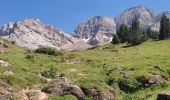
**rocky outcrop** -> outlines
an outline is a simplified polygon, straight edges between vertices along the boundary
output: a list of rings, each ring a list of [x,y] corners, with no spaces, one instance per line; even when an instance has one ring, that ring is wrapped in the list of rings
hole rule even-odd
[[[76,96],[78,100],[85,100],[85,96],[84,94],[80,88],[81,87],[79,87],[69,80],[67,78],[63,77],[60,77],[58,78],[52,82],[51,83],[47,88],[43,90],[44,92],[57,95],[65,95],[70,94]]]
[[[13,87],[9,85],[1,80],[0,81],[0,100],[48,100],[48,96],[44,93],[39,90],[27,90],[19,91]]]
[[[90,19],[85,22],[82,23],[77,27],[72,35],[73,36],[91,45],[96,45],[102,43],[107,43],[111,41],[113,34],[117,33],[116,32],[116,25],[114,19],[106,17],[99,16],[95,16],[97,17],[94,17]]]
[[[27,95],[21,92],[19,92],[14,88],[3,82],[2,81],[1,79],[0,82],[0,100],[29,100],[27,96],[25,96]]]
[[[52,47],[57,49],[61,49],[63,47],[61,46],[70,45],[74,42],[69,36],[65,35],[65,33],[58,29],[53,26],[49,26],[42,24],[39,20],[27,19],[23,21],[19,21],[14,23],[10,23],[3,26],[0,31],[0,36],[5,39],[12,41],[15,41],[17,45],[31,49],[35,49],[41,46],[45,46]]]
[[[27,97],[28,95],[29,100],[48,100],[48,96],[44,93],[38,90],[34,90],[26,92]]]
[[[92,91],[92,96],[93,100],[115,100],[116,93],[115,95],[115,93],[110,87],[107,91],[101,92],[94,89]]]
[[[165,82],[165,80],[162,76],[158,75],[154,75],[152,76],[148,79],[148,83],[151,84],[164,84]]]
[[[170,100],[170,92],[168,92],[170,91],[158,94],[157,100]]]
[[[0,66],[2,67],[6,67],[13,66],[7,62],[6,62],[2,60],[0,60]]]

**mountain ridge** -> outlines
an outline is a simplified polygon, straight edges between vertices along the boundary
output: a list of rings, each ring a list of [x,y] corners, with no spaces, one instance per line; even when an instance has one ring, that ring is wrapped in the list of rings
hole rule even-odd
[[[165,14],[169,19],[170,17],[170,11],[166,11],[159,13],[153,11],[144,6],[140,5],[128,9],[126,10],[122,13],[114,18],[112,18],[104,16],[95,16],[88,19],[79,24],[72,34],[67,34],[62,31],[56,27],[50,25],[44,25],[40,20],[36,19],[36,20],[32,19],[28,19],[21,21],[14,22],[10,22],[2,27],[0,30],[0,35],[1,37],[11,41],[15,41],[17,45],[31,49],[35,49],[41,46],[47,46],[52,47],[58,49],[64,49],[70,47],[69,49],[72,47],[78,47],[76,43],[78,43],[80,40],[79,48],[85,48],[80,46],[84,46],[89,47],[103,44],[107,44],[111,42],[113,35],[116,34],[116,30],[118,29],[121,24],[125,24],[129,26],[134,17],[138,17],[140,24],[142,28],[147,29],[149,26],[152,30],[159,31],[160,21],[162,14]]]

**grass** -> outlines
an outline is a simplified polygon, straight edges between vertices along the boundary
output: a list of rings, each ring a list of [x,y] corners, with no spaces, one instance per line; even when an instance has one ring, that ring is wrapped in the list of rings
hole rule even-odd
[[[164,41],[148,41],[138,46],[130,47],[126,47],[125,48],[126,44],[119,44],[114,46],[110,44],[103,46],[98,46],[90,50],[82,51],[78,51],[70,52],[62,51],[63,55],[59,56],[52,56],[43,54],[31,53],[26,50],[26,49],[18,47],[12,44],[9,44],[9,48],[6,48],[6,52],[0,54],[0,59],[7,61],[15,67],[4,68],[0,66],[0,79],[7,81],[10,85],[14,86],[19,89],[23,89],[28,87],[31,89],[41,89],[48,84],[43,78],[38,75],[45,70],[49,70],[50,67],[53,66],[57,69],[57,74],[61,75],[62,74],[70,79],[74,82],[81,87],[88,88],[96,88],[97,90],[104,91],[107,86],[108,80],[113,80],[111,85],[117,94],[117,100],[143,100],[141,99],[148,100],[155,100],[158,93],[169,90],[170,86],[169,81],[166,82],[166,86],[162,87],[163,86],[155,86],[142,89],[136,91],[131,93],[127,93],[121,90],[118,84],[118,81],[123,79],[124,74],[128,74],[133,81],[137,77],[142,76],[149,76],[157,74],[161,75],[169,79],[170,61],[170,40],[166,40]],[[76,98],[72,96],[58,96],[50,95],[50,100],[69,100],[73,100]],[[15,74],[11,76],[6,76],[1,73],[8,70],[11,70]],[[147,97],[148,93],[154,94],[153,96]],[[159,66],[159,69],[156,69],[155,66]],[[107,73],[110,72],[108,77]],[[91,99],[87,97],[89,100]]]

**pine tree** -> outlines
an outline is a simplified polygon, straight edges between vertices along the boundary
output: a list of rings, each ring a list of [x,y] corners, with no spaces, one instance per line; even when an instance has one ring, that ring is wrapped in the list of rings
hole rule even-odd
[[[112,42],[110,43],[115,44],[116,44],[120,43],[120,39],[119,39],[117,34],[116,33],[113,37]]]
[[[124,24],[122,24],[117,32],[118,38],[119,38],[121,43],[123,43],[127,41],[128,29],[128,27]]]
[[[148,28],[146,32],[147,32],[147,33],[148,38],[155,39],[153,40],[158,40],[159,38],[159,32],[154,31],[149,28]]]
[[[170,20],[164,15],[163,15],[160,22],[160,32],[159,39],[162,40],[170,38]]]
[[[144,30],[140,29],[140,23],[137,18],[134,18],[132,22],[131,26],[129,30],[128,39],[127,39],[129,44],[133,45],[137,45],[140,44],[146,40],[147,40],[147,34]]]

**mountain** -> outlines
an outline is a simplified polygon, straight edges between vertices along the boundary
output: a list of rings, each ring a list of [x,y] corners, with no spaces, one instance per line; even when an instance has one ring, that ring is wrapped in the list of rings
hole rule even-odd
[[[97,45],[101,45],[105,44],[110,43],[114,34],[116,34],[116,30],[119,29],[119,28],[121,24],[125,24],[129,26],[134,18],[136,17],[139,19],[141,28],[146,29],[149,27],[153,30],[158,31],[159,31],[161,17],[164,13],[169,19],[170,17],[170,12],[155,13],[155,12],[143,6],[140,5],[126,10],[121,14],[115,18],[111,18],[102,16],[96,16],[91,18],[86,21],[85,21],[79,25],[78,26],[71,35],[67,35],[56,27],[42,24],[39,20],[27,19],[23,21],[19,21],[14,23],[11,22],[3,26],[0,30],[0,36],[5,39],[12,41],[15,41],[19,46],[26,47],[30,49],[35,49],[39,47],[40,46],[47,46],[59,49],[74,50],[72,49],[79,50],[83,50],[91,47]]]
[[[72,35],[74,37],[84,41],[85,42],[91,45],[94,45],[104,43],[109,43],[111,40],[114,33],[115,35],[116,31],[116,25],[114,19],[106,17],[100,16],[96,16],[90,19],[85,22],[82,23],[77,27]]]
[[[158,14],[154,12],[143,6],[140,5],[129,9],[124,12],[119,16],[118,15],[115,19],[117,28],[119,28],[121,24],[123,24],[130,25],[133,19],[136,17],[139,19],[141,27],[143,28],[147,28],[153,25],[156,21],[156,19],[155,19],[158,15]]]
[[[27,19],[26,20],[15,22],[16,23],[11,22],[3,26],[0,30],[0,36],[5,39],[12,41],[15,41],[17,45],[31,49],[35,49],[41,46],[47,46],[52,47],[57,49],[61,49],[64,46],[73,44],[74,42],[72,38],[70,38],[70,36],[65,35],[65,33],[58,29],[53,26],[47,25],[42,24],[39,20]]]

